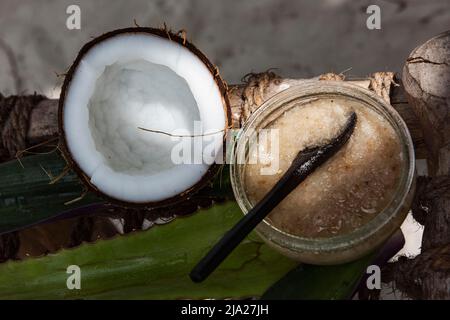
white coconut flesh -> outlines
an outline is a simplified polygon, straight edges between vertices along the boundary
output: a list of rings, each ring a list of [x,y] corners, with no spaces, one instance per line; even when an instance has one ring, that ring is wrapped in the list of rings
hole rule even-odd
[[[122,201],[136,203],[157,202],[179,195],[199,182],[209,169],[214,151],[221,150],[226,119],[222,97],[212,74],[201,60],[186,48],[174,42],[149,34],[130,34],[118,35],[103,41],[92,47],[83,57],[75,71],[68,88],[64,104],[63,122],[67,145],[72,157],[94,186],[106,195]],[[139,128],[162,131],[170,134],[199,135],[193,128],[196,120],[201,134],[221,133],[202,137],[200,150],[203,156],[200,162],[192,163],[175,163],[171,153],[176,145],[180,146],[180,138],[175,138],[167,135],[144,131]]]

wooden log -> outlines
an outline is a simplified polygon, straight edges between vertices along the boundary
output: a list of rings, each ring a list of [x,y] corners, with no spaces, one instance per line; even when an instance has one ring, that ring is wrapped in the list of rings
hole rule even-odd
[[[230,86],[229,96],[233,115],[234,127],[239,127],[241,114],[243,113],[247,116],[263,103],[267,99],[291,86],[297,85],[303,83],[306,79],[283,79],[279,78],[273,74],[271,75],[265,74],[258,74],[259,78],[253,87],[245,84],[234,85]],[[57,137],[58,133],[57,115],[58,105],[58,100],[54,99],[48,99],[42,101],[32,110],[28,135],[28,139],[30,146]],[[416,151],[416,158],[423,159],[427,158],[427,153],[424,142],[422,131],[417,117],[408,103],[404,94],[403,87],[400,85],[392,88],[390,95],[391,105],[398,111],[405,121],[411,133]],[[370,87],[370,80],[351,80],[352,82],[366,88]]]

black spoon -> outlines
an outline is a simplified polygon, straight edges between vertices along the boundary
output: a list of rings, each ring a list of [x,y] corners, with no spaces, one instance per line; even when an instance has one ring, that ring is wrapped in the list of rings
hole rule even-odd
[[[200,282],[207,278],[247,235],[276,207],[279,203],[317,168],[339,151],[352,135],[357,119],[356,113],[352,112],[342,131],[326,145],[307,148],[299,152],[286,172],[270,191],[266,194],[262,200],[258,203],[231,229],[225,234],[222,238],[194,268],[189,275],[193,282]]]

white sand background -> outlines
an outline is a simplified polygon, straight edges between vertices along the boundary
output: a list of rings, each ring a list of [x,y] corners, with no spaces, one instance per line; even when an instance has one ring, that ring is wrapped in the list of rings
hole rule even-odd
[[[436,34],[450,28],[450,0],[386,0],[382,1],[326,0],[319,1],[265,0],[199,0],[161,0],[157,1],[145,0],[116,1],[106,0],[0,0],[0,38],[3,44],[9,47],[17,62],[17,74],[22,84],[17,88],[4,50],[0,49],[0,91],[5,95],[18,91],[31,93],[35,91],[50,94],[57,83],[55,72],[62,73],[69,67],[81,46],[95,36],[114,29],[133,26],[133,18],[142,26],[160,26],[165,22],[174,30],[185,29],[190,39],[219,67],[224,78],[230,83],[237,83],[245,73],[252,71],[262,71],[275,66],[283,77],[309,77],[326,72],[340,72],[352,67],[348,74],[362,76],[372,72],[389,70],[400,71],[407,56],[414,47]],[[366,9],[369,4],[378,4],[381,9],[381,30],[367,30],[366,25]],[[67,18],[66,7],[75,3],[81,7],[81,30],[68,30],[65,23]]]

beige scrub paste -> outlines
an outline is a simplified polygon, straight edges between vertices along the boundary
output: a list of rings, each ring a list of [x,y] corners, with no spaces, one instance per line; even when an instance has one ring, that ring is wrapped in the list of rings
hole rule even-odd
[[[292,107],[268,125],[264,129],[279,129],[279,170],[273,175],[261,175],[261,169],[274,164],[247,164],[245,170],[245,189],[250,202],[254,205],[269,191],[285,172],[299,151],[305,148],[327,143],[342,130],[352,109],[357,115],[357,123],[351,138],[341,150],[314,172],[279,204],[269,215],[266,221],[281,230],[290,234],[308,238],[330,237],[348,233],[371,220],[390,203],[398,185],[402,166],[406,165],[399,138],[387,120],[375,111],[357,101],[337,97],[333,98],[318,98],[306,103]],[[271,153],[270,141],[265,149],[251,148],[251,153],[258,152],[258,156],[276,161]]]

